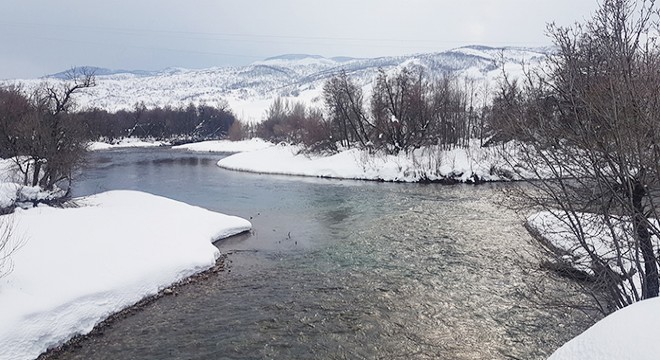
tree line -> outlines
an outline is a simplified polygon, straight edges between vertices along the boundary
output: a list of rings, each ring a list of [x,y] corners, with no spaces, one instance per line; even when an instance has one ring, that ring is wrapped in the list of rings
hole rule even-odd
[[[223,138],[228,134],[236,119],[226,103],[222,106],[214,107],[203,105],[196,106],[192,104],[184,107],[147,108],[144,103],[138,103],[130,110],[120,110],[113,113],[97,108],[77,112],[71,115],[87,132],[90,139],[103,139],[111,142],[116,139],[130,137],[172,140],[176,142],[188,142]]]
[[[480,89],[474,80],[463,80],[463,84],[449,75],[437,77],[431,76],[420,67],[405,67],[390,74],[381,69],[374,82],[370,98],[366,98],[362,87],[344,71],[330,78],[324,85],[322,94],[325,110],[311,108],[301,103],[289,103],[281,99],[276,99],[266,113],[264,121],[257,126],[256,135],[268,140],[303,144],[311,151],[336,151],[338,147],[357,147],[384,151],[390,154],[410,151],[421,147],[438,145],[443,147],[468,146],[471,139],[485,139],[489,132],[487,118],[490,110],[485,103],[487,89]]]
[[[75,94],[95,84],[95,76],[72,68],[67,82],[45,82],[29,93],[20,87],[0,87],[0,158],[12,158],[23,177],[23,185],[40,187],[50,191],[58,184],[68,189],[74,172],[82,162],[89,141],[102,139],[109,142],[126,137],[164,139],[185,142],[224,138],[231,131],[236,119],[227,105],[223,107],[197,106],[191,105],[180,108],[159,108],[147,109],[144,104],[138,104],[130,111],[123,110],[113,113],[98,109],[75,111]]]

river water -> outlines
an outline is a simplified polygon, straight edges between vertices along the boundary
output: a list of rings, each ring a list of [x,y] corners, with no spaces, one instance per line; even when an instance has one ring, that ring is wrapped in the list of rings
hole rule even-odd
[[[135,149],[91,153],[82,179],[75,184],[76,196],[114,189],[137,189],[252,220],[254,232],[215,243],[222,252],[228,253],[227,270],[179,289],[177,295],[163,297],[136,313],[105,328],[102,335],[88,338],[79,346],[56,355],[62,359],[278,359],[301,358],[362,359],[542,359],[567,340],[581,332],[593,321],[578,311],[550,306],[560,300],[579,296],[565,281],[553,279],[539,269],[529,238],[516,215],[495,204],[503,185],[457,186],[379,183],[246,174],[219,169],[214,163],[224,155],[180,152],[167,149]]]

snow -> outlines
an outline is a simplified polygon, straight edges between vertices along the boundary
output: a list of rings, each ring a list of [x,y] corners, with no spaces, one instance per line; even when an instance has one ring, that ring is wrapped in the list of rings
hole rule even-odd
[[[20,180],[17,175],[17,171],[15,169],[15,164],[13,160],[9,159],[0,159],[0,209],[7,208],[13,205],[16,201],[20,187],[18,183]]]
[[[580,243],[569,225],[571,220],[561,211],[544,211],[528,216],[527,225],[540,235],[554,247],[561,251],[571,255],[566,257],[566,261],[570,261],[572,266],[579,270],[593,274],[591,258],[588,253]],[[604,229],[604,224],[599,217],[593,214],[580,213],[576,213],[584,227],[584,240],[594,251],[598,255],[603,258],[608,258],[614,253],[608,244],[612,242],[612,238]]]
[[[20,182],[22,178],[21,177],[18,171],[16,163],[15,158],[11,159],[0,159],[0,182]]]
[[[485,181],[507,180],[499,172],[491,170],[506,166],[494,148],[481,148],[475,145],[465,149],[441,150],[435,147],[415,150],[409,154],[389,155],[378,153],[373,154],[366,150],[354,149],[343,150],[336,154],[327,156],[302,154],[299,146],[281,144],[266,149],[236,154],[222,159],[217,163],[220,167],[232,170],[272,174],[368,180],[407,182],[452,180],[463,182],[471,182],[476,177]]]
[[[215,152],[234,153],[261,150],[274,146],[274,144],[259,138],[254,138],[252,139],[239,141],[221,140],[206,141],[181,145],[172,147],[172,149],[188,150],[198,152]]]
[[[23,175],[19,170],[17,164],[17,159],[21,160],[21,162],[32,162],[24,158],[14,158],[12,159],[0,159],[0,210],[6,209],[11,207],[18,203],[23,203],[41,200],[52,200],[63,196],[65,191],[55,186],[53,190],[48,191],[42,189],[38,186],[28,186],[22,185],[23,179]]]
[[[461,53],[466,55],[473,56],[500,62],[503,60],[506,62],[525,63],[535,63],[543,60],[545,56],[544,53],[550,53],[554,50],[551,48],[534,48],[512,47],[492,48],[481,46],[466,46],[450,50],[450,52],[457,53]]]
[[[557,249],[567,254],[562,258],[567,264],[576,269],[592,275],[594,266],[591,257],[569,226],[571,222],[579,219],[585,243],[599,258],[608,263],[610,268],[622,275],[636,273],[638,260],[643,265],[643,260],[637,259],[639,255],[634,245],[629,246],[625,244],[634,244],[634,240],[630,237],[633,232],[631,220],[626,217],[614,218],[610,219],[614,233],[620,244],[616,246],[612,232],[608,228],[603,217],[595,214],[585,213],[575,213],[570,220],[565,213],[558,211],[542,211],[527,218],[527,224]],[[639,277],[633,276],[633,284],[626,282],[620,284],[621,288],[629,292],[635,291],[640,294],[642,293],[641,285]],[[655,235],[651,235],[652,242],[657,244],[658,240]],[[651,219],[652,224],[657,224],[656,220]]]
[[[597,323],[580,335],[565,344],[551,355],[550,360],[617,360],[622,359],[653,360],[657,359],[660,352],[660,343],[657,339],[657,325],[660,321],[660,298],[654,298],[638,302],[611,314]]]
[[[88,146],[88,150],[92,151],[101,150],[105,150],[122,148],[141,147],[155,147],[168,145],[168,143],[161,141],[151,140],[153,141],[146,141],[142,139],[134,138],[125,138],[111,144],[104,142],[90,142]]]
[[[18,193],[21,186],[15,183],[0,183],[0,209],[8,208],[12,206],[16,202],[18,198]]]
[[[615,312],[598,322],[582,334],[565,344],[550,357],[551,360],[578,359],[582,360],[635,359],[657,359],[657,355],[660,350],[660,344],[656,340],[656,325],[660,319],[660,299],[656,298],[635,303]],[[590,257],[571,230],[569,226],[570,221],[564,213],[557,211],[542,211],[527,218],[527,224],[553,246],[567,254],[563,258],[570,266],[593,275],[593,265]],[[607,230],[602,216],[586,213],[577,213],[573,215],[582,222],[585,243],[615,271],[622,272],[620,265],[628,273],[634,273],[637,254],[634,248],[623,247],[615,248],[611,231]],[[632,225],[628,218],[612,219],[613,230],[619,239],[627,240],[626,235],[631,233]],[[634,286],[637,292],[641,294],[641,285],[638,277],[633,277],[633,285],[623,282],[620,286],[625,287],[629,293]]]
[[[99,69],[95,87],[83,90],[74,98],[80,109],[99,108],[112,112],[134,109],[136,104],[143,103],[147,108],[162,107],[185,107],[190,104],[223,107],[228,104],[233,112],[240,120],[250,123],[260,122],[273,100],[278,97],[303,102],[311,106],[322,107],[321,91],[326,80],[343,69],[365,90],[365,96],[369,94],[375,77],[380,68],[388,72],[413,64],[422,66],[431,74],[439,74],[450,70],[458,79],[466,77],[485,81],[490,84],[484,92],[497,88],[495,81],[500,77],[502,68],[497,64],[504,54],[505,68],[512,72],[508,75],[512,79],[522,74],[523,60],[529,65],[535,65],[548,49],[505,48],[467,47],[443,52],[368,59],[328,59],[316,56],[288,56],[269,59],[240,67],[218,67],[203,69],[168,69],[161,71],[124,73]],[[54,78],[30,79],[0,81],[0,85],[21,85],[28,93],[46,82],[57,86],[62,80]]]
[[[14,270],[0,280],[0,359],[32,359],[49,348],[59,345],[75,335],[87,333],[103,319],[176,282],[213,266],[220,253],[211,241],[249,230],[252,226],[247,220],[214,212],[150,194],[131,191],[112,191],[77,200],[80,207],[62,209],[46,207],[39,207],[26,210],[17,209],[16,213],[2,217],[4,226],[12,226],[14,245],[21,245],[11,254]]]

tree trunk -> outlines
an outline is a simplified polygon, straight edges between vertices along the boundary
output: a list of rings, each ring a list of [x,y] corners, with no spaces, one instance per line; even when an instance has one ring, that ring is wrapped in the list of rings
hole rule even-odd
[[[39,182],[39,176],[41,169],[41,162],[37,161],[35,161],[34,166],[31,186],[37,186]]]
[[[646,190],[643,184],[638,180],[634,180],[633,186],[632,200],[634,212],[633,226],[638,238],[640,248],[644,262],[645,272],[642,287],[642,295],[643,299],[657,297],[659,293],[659,288],[658,269],[657,265],[650,233],[645,218],[642,200],[646,194]]]

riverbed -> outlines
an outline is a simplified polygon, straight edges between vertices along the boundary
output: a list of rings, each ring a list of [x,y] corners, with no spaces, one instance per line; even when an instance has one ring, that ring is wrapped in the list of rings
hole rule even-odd
[[[138,358],[143,359],[294,358],[439,359],[541,359],[594,322],[580,311],[555,306],[559,301],[580,296],[571,285],[538,269],[537,252],[517,215],[497,205],[504,184],[479,185],[397,184],[248,174],[220,169],[214,164],[224,155],[192,153],[167,149],[130,149],[91,153],[81,179],[75,185],[75,196],[115,189],[135,189],[160,195],[252,220],[253,233],[215,243],[227,255],[227,270],[178,289],[176,295],[163,297],[138,312],[105,328],[102,335],[83,340],[82,346],[57,354],[62,359]]]

